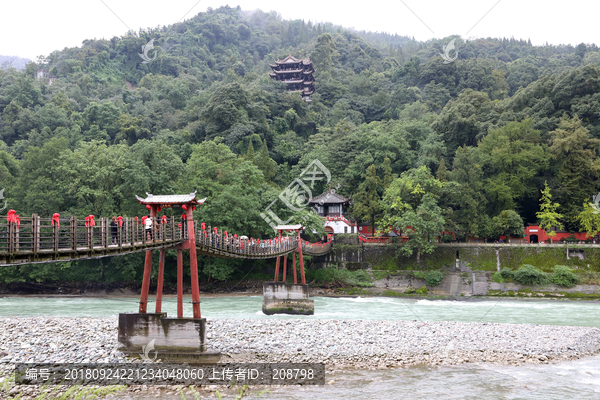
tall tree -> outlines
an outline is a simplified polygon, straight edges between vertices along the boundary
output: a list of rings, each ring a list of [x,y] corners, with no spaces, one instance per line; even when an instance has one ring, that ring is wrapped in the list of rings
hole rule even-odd
[[[266,181],[272,181],[276,174],[277,170],[277,163],[270,158],[268,149],[266,139],[265,139],[258,157],[256,163],[259,168],[263,173],[264,177]]]
[[[561,119],[556,130],[551,132],[552,142],[550,149],[552,157],[557,161],[558,177],[561,183],[562,192],[561,201],[561,212],[564,216],[568,230],[578,228],[578,217],[581,205],[594,194],[598,192],[600,173],[600,140],[589,137],[588,131],[577,116],[570,118],[565,115]]]
[[[586,232],[588,237],[593,237],[600,233],[600,211],[597,204],[590,203],[584,202],[583,206],[583,210],[579,213],[578,217],[578,221],[580,225],[580,232]]]
[[[254,163],[255,161],[255,154],[253,146],[252,139],[250,138],[246,154],[244,157],[245,160]]]
[[[383,185],[384,189],[387,189],[391,183],[393,179],[391,163],[390,157],[386,157],[384,160],[384,174]]]
[[[498,236],[509,236],[513,235],[518,236],[522,236],[524,233],[524,228],[523,221],[519,214],[513,210],[504,210],[497,216],[492,219],[492,223],[494,228],[495,234]]]
[[[557,203],[552,203],[552,196],[550,192],[550,188],[548,187],[547,182],[543,183],[545,187],[542,191],[542,196],[540,200],[540,212],[536,213],[536,216],[541,219],[539,226],[543,229],[550,229],[548,235],[552,238],[556,235],[555,228],[562,229],[564,225],[559,220],[563,216],[555,211],[561,206]]]
[[[548,165],[548,157],[547,146],[541,143],[540,132],[533,128],[533,120],[526,119],[520,122],[512,122],[498,129],[493,130],[479,143],[478,147],[489,156],[490,169],[485,188],[491,203],[489,208],[492,215],[502,210],[517,208],[517,201],[536,194],[532,181],[539,171],[545,169]]]
[[[362,218],[369,219],[371,222],[373,235],[375,232],[375,222],[377,214],[381,212],[380,201],[380,197],[379,193],[382,188],[382,180],[377,176],[375,166],[372,165],[367,168],[366,174],[363,175],[364,181],[359,185],[358,190],[354,196],[353,215],[357,218]]]
[[[317,43],[314,50],[311,55],[311,60],[314,62],[316,67],[322,71],[326,71],[333,66],[332,56],[336,48],[336,46],[330,33],[324,33],[317,38]]]
[[[409,257],[416,251],[417,262],[422,253],[431,253],[434,249],[433,239],[443,231],[446,223],[443,210],[440,206],[440,200],[448,184],[441,182],[433,177],[425,166],[409,170],[401,174],[385,191],[381,204],[383,214],[379,224],[386,229],[390,227],[400,230],[409,237],[409,241],[400,244],[399,252]]]

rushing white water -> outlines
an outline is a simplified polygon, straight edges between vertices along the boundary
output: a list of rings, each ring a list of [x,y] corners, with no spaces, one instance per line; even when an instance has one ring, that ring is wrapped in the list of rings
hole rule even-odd
[[[359,298],[342,298],[314,297],[315,305],[315,316],[293,316],[285,315],[267,316],[262,313],[262,296],[225,296],[225,297],[201,298],[201,308],[202,316],[208,318],[232,318],[245,319],[249,318],[356,319],[442,321],[524,323],[551,325],[600,326],[600,320],[596,317],[600,303],[587,301],[577,302],[561,300],[501,300],[469,301],[415,300],[380,297]],[[137,298],[37,297],[0,297],[0,316],[30,316],[101,317],[114,316],[121,312],[136,312],[139,304]],[[162,311],[173,317],[176,313],[176,299],[170,296],[164,299]],[[184,316],[191,316],[191,298],[184,297]],[[150,302],[148,306],[148,312],[154,312],[154,303]]]

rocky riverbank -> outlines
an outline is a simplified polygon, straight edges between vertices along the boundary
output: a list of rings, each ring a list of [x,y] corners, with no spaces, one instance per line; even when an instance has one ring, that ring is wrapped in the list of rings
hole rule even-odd
[[[439,365],[486,362],[514,365],[549,363],[580,358],[600,352],[600,329],[583,327],[481,323],[400,321],[331,320],[296,320],[262,319],[244,320],[208,320],[208,346],[223,353],[222,362],[325,362],[329,371],[352,368],[391,368],[406,367],[420,364]],[[117,350],[117,318],[52,318],[36,317],[32,318],[0,318],[0,374],[7,375],[13,362],[136,362]]]

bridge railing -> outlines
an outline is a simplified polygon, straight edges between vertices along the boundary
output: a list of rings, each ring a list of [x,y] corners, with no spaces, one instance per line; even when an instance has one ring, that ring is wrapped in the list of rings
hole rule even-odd
[[[315,255],[326,254],[331,250],[333,242],[330,240],[324,243],[320,242],[314,243],[309,243],[303,242],[302,247],[304,252],[308,255]]]
[[[216,232],[211,226],[206,226],[205,229],[201,229],[201,224],[195,223],[196,231],[196,245],[202,247],[209,248],[218,252],[250,257],[256,256],[263,257],[273,256],[288,253],[298,248],[297,237],[285,237],[280,242],[277,238],[263,239],[242,239],[233,235],[225,235],[225,232],[217,230]]]
[[[111,226],[111,218],[100,218],[96,220],[76,218],[42,218],[34,214],[30,217],[21,218],[19,222],[0,221],[0,253],[28,253],[70,251],[74,252],[106,248],[134,247],[142,245],[184,241],[188,235],[174,218],[153,221],[152,229],[146,230],[142,221],[127,217],[118,222],[116,227]]]

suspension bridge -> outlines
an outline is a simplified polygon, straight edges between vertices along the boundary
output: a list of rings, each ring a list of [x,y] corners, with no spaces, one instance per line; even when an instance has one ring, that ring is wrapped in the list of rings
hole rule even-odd
[[[260,259],[277,258],[275,280],[279,280],[280,262],[283,257],[283,278],[286,279],[287,254],[292,253],[294,280],[297,284],[296,267],[296,253],[299,253],[301,282],[306,285],[304,270],[303,255],[323,255],[331,250],[332,242],[309,243],[300,238],[301,225],[279,226],[279,236],[266,239],[255,239],[230,233],[194,220],[193,213],[196,207],[202,205],[206,199],[196,199],[196,192],[186,195],[149,195],[145,198],[136,196],[139,203],[145,205],[151,215],[140,218],[120,217],[114,219],[90,215],[82,219],[75,217],[65,218],[56,213],[50,218],[42,218],[35,214],[30,217],[22,218],[10,210],[5,221],[0,222],[0,266],[7,266],[91,259],[141,252],[146,253],[139,312],[146,313],[152,265],[152,252],[156,249],[160,251],[155,313],[161,313],[163,280],[166,249],[177,249],[178,303],[178,318],[183,317],[182,302],[183,289],[182,250],[188,250],[190,254],[190,267],[194,318],[200,318],[197,261],[197,254],[232,259]],[[159,218],[158,213],[164,208],[182,207],[183,213],[180,219],[164,215]],[[282,235],[282,231],[295,231],[295,235]]]

